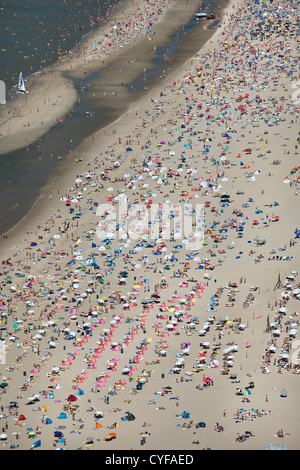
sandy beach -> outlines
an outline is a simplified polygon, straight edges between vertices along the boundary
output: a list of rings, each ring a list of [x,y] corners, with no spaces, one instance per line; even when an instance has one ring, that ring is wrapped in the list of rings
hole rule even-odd
[[[203,47],[179,69],[133,103],[117,120],[89,137],[63,161],[59,172],[49,181],[30,212],[1,239],[1,390],[1,449],[82,450],[263,450],[269,448],[298,449],[299,314],[300,284],[298,268],[300,234],[298,220],[299,156],[298,45],[296,25],[298,13],[292,2],[247,2],[229,1],[219,27]],[[88,63],[89,72],[112,58],[102,53],[108,40],[101,29],[93,42],[101,41],[101,51],[84,49],[85,62],[79,52],[53,69],[53,87],[49,88],[49,75],[37,80],[37,90],[24,96],[23,117],[0,121],[2,143],[7,151],[35,140],[41,134],[40,117],[16,141],[13,137],[24,125],[32,108],[49,117],[48,128],[77,102],[76,91],[63,75],[72,68],[80,77]],[[177,2],[135,2],[130,2],[130,18],[137,18],[123,29],[129,5],[114,18],[114,26],[123,25],[110,48],[129,47],[131,28],[137,41],[146,40],[140,23],[158,20],[157,27],[177,16]],[[190,0],[186,12],[188,18],[198,5]],[[53,114],[44,110],[55,102]],[[50,101],[43,102],[46,86]],[[107,223],[115,214],[117,223]]]
[[[80,80],[98,70],[106,70],[112,68],[116,72],[116,66],[110,64],[117,59],[117,75],[110,78],[120,99],[125,90],[118,87],[123,83],[130,83],[132,73],[138,74],[138,70],[143,71],[155,53],[155,48],[160,46],[166,38],[177,30],[178,26],[193,17],[198,7],[198,1],[190,0],[186,2],[174,1],[159,1],[150,5],[146,2],[133,0],[124,2],[114,9],[114,15],[101,27],[83,39],[81,45],[76,48],[54,65],[36,73],[29,78],[26,88],[29,94],[19,95],[17,99],[7,103],[6,107],[0,112],[0,132],[1,154],[9,152],[29,145],[43,135],[59,122],[74,106],[79,99],[79,95],[72,79]],[[100,91],[94,90],[92,100],[106,101]],[[133,57],[128,57],[129,51],[133,51]],[[107,77],[104,75],[104,82],[107,87]],[[101,79],[97,88],[101,87]],[[127,64],[129,59],[131,66]]]

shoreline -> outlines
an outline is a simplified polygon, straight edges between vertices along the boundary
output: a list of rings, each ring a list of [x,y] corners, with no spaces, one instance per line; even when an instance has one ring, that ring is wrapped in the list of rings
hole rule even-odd
[[[7,341],[7,362],[1,370],[8,392],[0,394],[8,427],[4,450],[14,444],[27,449],[40,439],[41,448],[118,450],[127,449],[201,449],[264,450],[266,445],[298,449],[299,418],[297,412],[299,363],[297,359],[299,283],[298,261],[299,247],[295,230],[299,185],[297,139],[298,109],[292,98],[297,39],[292,24],[296,16],[287,3],[277,2],[252,8],[242,1],[230,3],[224,15],[221,26],[201,50],[134,104],[118,119],[86,140],[63,163],[70,166],[68,172],[61,171],[43,194],[44,199],[1,245],[4,325],[1,338]],[[204,205],[205,231],[202,249],[188,251],[182,245],[192,239],[193,231],[176,240],[176,226],[164,219],[160,233],[152,240],[148,223],[141,233],[140,226],[155,203],[198,203]],[[124,195],[134,213],[121,218],[115,240],[107,233],[106,216],[97,214],[97,205],[106,202],[116,208]],[[260,23],[260,10],[267,8],[270,27],[262,30],[262,38],[250,36]],[[284,32],[278,30],[277,22],[289,11],[291,23]],[[96,227],[99,220],[103,222],[107,236],[99,237]],[[28,426],[39,431],[32,442],[28,440]],[[12,398],[18,402],[18,408],[7,411]],[[62,440],[55,438],[54,429],[63,432]],[[278,57],[277,47],[281,48],[285,61]],[[135,416],[130,420],[124,417],[128,411]],[[12,435],[17,428],[19,439]],[[21,412],[26,419],[19,422]]]
[[[165,3],[161,1],[157,3],[156,11],[158,12],[154,19],[153,28],[147,33],[143,33],[143,26],[126,28],[126,35],[132,36],[130,40],[125,36],[114,38],[112,28],[125,22],[124,18],[130,17],[135,11],[140,10],[147,20],[147,9],[144,3],[145,11],[140,9],[141,3],[136,0],[132,3],[125,0],[119,12],[119,6],[115,8],[115,16],[109,17],[106,23],[99,27],[97,31],[91,31],[69,55],[49,68],[34,74],[31,78],[32,82],[28,88],[30,94],[21,96],[12,102],[7,103],[6,110],[2,110],[0,115],[1,155],[24,147],[34,142],[40,137],[44,135],[72,109],[78,99],[78,93],[69,79],[63,76],[67,73],[78,79],[85,76],[87,67],[90,74],[99,69],[105,67],[114,60],[114,56],[120,56],[120,47],[123,56],[133,45],[150,37],[152,32],[155,40],[155,31],[161,22],[165,22]],[[191,0],[186,18],[190,18],[194,13],[196,2]],[[168,2],[171,13],[178,10],[179,1]],[[171,27],[171,31],[176,29],[181,22],[176,18],[174,23]],[[92,45],[101,43],[101,51]],[[14,115],[7,120],[7,112]],[[28,125],[30,125],[30,134],[28,137]],[[14,137],[18,131],[18,141]],[[150,15],[149,20],[154,15]],[[30,105],[26,103],[30,100]]]

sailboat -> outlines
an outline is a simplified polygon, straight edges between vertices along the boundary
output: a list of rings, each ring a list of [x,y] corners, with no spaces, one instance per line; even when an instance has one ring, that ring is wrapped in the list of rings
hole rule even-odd
[[[25,84],[23,78],[22,71],[19,76],[18,89],[19,92],[22,93],[28,93],[25,88]]]

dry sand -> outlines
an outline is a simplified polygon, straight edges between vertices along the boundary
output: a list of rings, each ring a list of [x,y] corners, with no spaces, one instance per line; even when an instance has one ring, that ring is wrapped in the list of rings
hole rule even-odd
[[[7,384],[1,397],[2,412],[3,450],[15,445],[27,450],[40,439],[40,449],[151,450],[156,449],[197,450],[206,448],[239,450],[264,449],[265,444],[286,445],[288,449],[297,449],[299,424],[298,405],[298,265],[299,246],[294,232],[297,227],[298,157],[297,140],[298,110],[292,96],[295,79],[296,38],[291,27],[277,31],[278,12],[289,13],[291,23],[296,16],[289,3],[276,1],[263,7],[251,2],[249,9],[243,2],[230,3],[221,27],[207,44],[179,70],[136,103],[119,119],[84,142],[65,162],[68,171],[63,171],[52,180],[29,215],[2,240],[2,260],[9,260],[2,267],[3,328],[2,337],[7,345],[2,380]],[[168,233],[167,218],[158,241],[145,232],[134,240],[145,213],[122,220],[115,239],[108,245],[97,236],[96,225],[100,219],[96,204],[113,203],[116,210],[123,193],[131,205],[146,204],[149,212],[154,203],[205,204],[204,246],[196,252],[186,251],[184,238],[174,240]],[[266,10],[271,34],[250,39],[250,32],[260,21],[255,9]],[[126,220],[128,224],[128,239],[120,239]],[[229,194],[229,203],[222,204],[220,195]],[[53,435],[56,430],[64,434],[61,442]],[[17,401],[18,408],[8,409],[9,401]],[[127,411],[134,415],[134,420],[123,419]],[[28,439],[28,427],[35,431],[33,439]],[[210,310],[211,296],[215,298],[215,311]],[[66,339],[69,331],[75,331],[75,339]],[[76,401],[68,403],[69,395],[75,395]],[[245,394],[251,380],[255,386]],[[286,399],[280,396],[283,389],[288,393]],[[66,413],[66,419],[58,419],[61,412]],[[156,303],[142,303],[148,298]]]

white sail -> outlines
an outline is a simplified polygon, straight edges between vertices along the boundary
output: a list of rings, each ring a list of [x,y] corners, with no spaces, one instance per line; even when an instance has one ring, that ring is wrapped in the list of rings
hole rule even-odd
[[[19,76],[19,81],[18,86],[19,92],[21,92],[26,93],[25,84],[23,78],[22,71]]]

